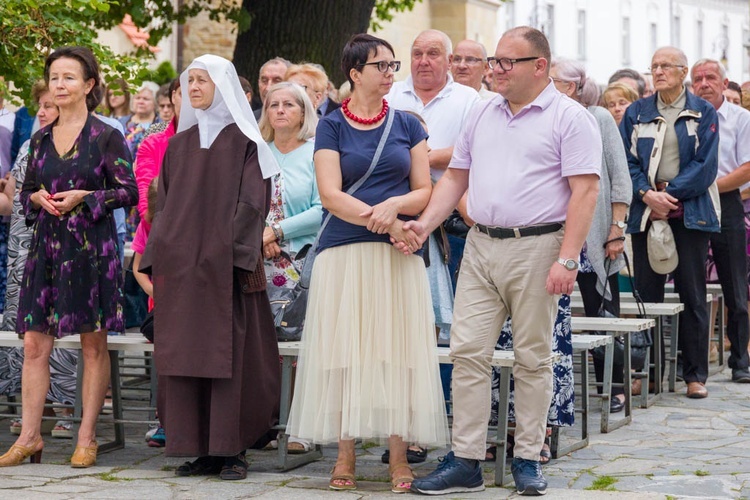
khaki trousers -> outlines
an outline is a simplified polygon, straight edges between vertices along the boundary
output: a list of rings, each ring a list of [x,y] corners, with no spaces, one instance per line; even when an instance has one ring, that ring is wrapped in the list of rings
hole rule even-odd
[[[451,338],[451,354],[454,364],[452,384],[454,416],[452,446],[456,456],[471,459],[484,459],[491,400],[491,359],[504,321],[512,315],[513,329],[516,430],[514,456],[538,461],[544,440],[547,417],[552,395],[552,335],[559,296],[548,295],[545,286],[549,270],[558,258],[564,230],[544,235],[505,239],[495,239],[473,228],[468,235],[456,291]]]

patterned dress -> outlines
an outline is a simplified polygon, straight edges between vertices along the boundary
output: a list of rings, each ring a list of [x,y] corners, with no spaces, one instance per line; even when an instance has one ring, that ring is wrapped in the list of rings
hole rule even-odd
[[[70,334],[105,330],[119,332],[124,331],[123,310],[123,276],[118,253],[116,228],[112,211],[119,207],[136,205],[137,190],[131,166],[131,155],[121,135],[101,121],[90,116],[71,150],[62,157],[58,155],[52,140],[53,123],[32,136],[28,168],[20,198],[25,211],[27,223],[35,223],[19,299],[17,330],[20,334],[30,330],[47,333],[59,338]],[[52,193],[78,189],[92,191],[70,213],[57,217],[33,206],[29,197],[40,188]]]
[[[28,163],[29,140],[21,148],[15,165],[11,173],[16,182],[16,190],[13,201],[8,244],[8,261],[7,266],[8,274],[5,301],[6,308],[0,327],[1,331],[15,331],[18,300],[23,273],[34,228],[26,226],[24,211],[20,201],[20,188],[24,180]],[[77,351],[70,349],[53,349],[50,359],[50,372],[51,382],[47,399],[58,403],[73,404],[75,400]],[[24,355],[23,348],[1,348],[0,353],[0,394],[9,395],[20,393],[22,370]]]

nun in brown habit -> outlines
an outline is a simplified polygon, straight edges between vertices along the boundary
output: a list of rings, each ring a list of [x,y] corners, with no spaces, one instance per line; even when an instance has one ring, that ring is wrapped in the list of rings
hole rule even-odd
[[[280,388],[280,368],[273,320],[265,289],[266,283],[261,254],[263,233],[271,192],[271,178],[279,168],[259,131],[232,64],[219,56],[205,55],[195,59],[180,77],[183,97],[178,133],[170,140],[160,173],[157,206],[149,239],[139,269],[153,276],[155,306],[155,359],[158,376],[158,405],[161,422],[167,435],[166,456],[199,457],[178,467],[176,475],[219,474],[222,479],[243,479],[246,475],[245,450],[267,433],[277,420]]]

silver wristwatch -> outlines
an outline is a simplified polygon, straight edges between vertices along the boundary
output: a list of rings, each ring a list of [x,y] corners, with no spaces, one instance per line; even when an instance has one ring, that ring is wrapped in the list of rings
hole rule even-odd
[[[621,229],[625,229],[626,227],[626,222],[624,221],[619,221],[613,220],[611,224],[612,225],[614,225]]]
[[[571,271],[577,270],[579,267],[579,263],[577,260],[573,259],[568,259],[558,258],[557,263],[563,266],[566,270]]]

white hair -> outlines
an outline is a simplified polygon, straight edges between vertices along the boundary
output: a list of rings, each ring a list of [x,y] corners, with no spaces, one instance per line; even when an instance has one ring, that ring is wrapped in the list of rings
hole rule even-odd
[[[702,58],[694,63],[691,69],[691,78],[693,72],[697,67],[702,66],[708,64],[714,64],[717,66],[722,80],[725,80],[727,77],[726,70],[723,64],[715,59],[706,58]]]
[[[446,33],[439,30],[432,29],[428,29],[421,32],[413,41],[412,48],[417,39],[426,34],[431,34],[438,35],[441,39],[443,45],[447,56],[450,56],[453,52],[452,42]]]

